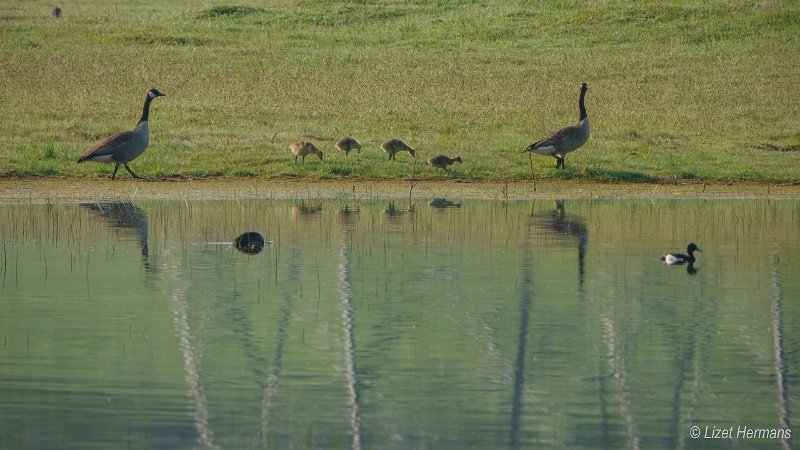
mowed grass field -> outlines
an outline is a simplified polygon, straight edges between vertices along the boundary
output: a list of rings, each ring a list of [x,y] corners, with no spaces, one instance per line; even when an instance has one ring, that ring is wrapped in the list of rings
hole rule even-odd
[[[63,18],[52,19],[47,2],[20,0],[0,5],[0,176],[109,177],[113,166],[95,163],[75,164],[76,158],[100,139],[137,124],[146,90],[155,86],[167,95],[153,102],[150,117],[151,147],[131,165],[137,173],[154,178],[240,176],[331,178],[399,178],[530,179],[529,157],[519,151],[555,129],[577,122],[578,84],[589,83],[586,103],[593,131],[588,144],[566,157],[566,170],[556,171],[554,158],[534,155],[535,177],[603,181],[732,180],[795,183],[800,179],[800,2],[793,1],[494,1],[183,1],[72,1],[62,5]],[[287,147],[297,139],[313,140],[326,154],[323,162],[308,156],[304,165],[296,165]],[[418,150],[417,161],[404,152],[392,163],[378,146],[388,138],[401,138]],[[454,165],[452,175],[426,166],[425,159],[438,154],[461,155],[465,163]],[[351,134],[364,144],[363,152],[346,157],[333,148],[335,141]]]

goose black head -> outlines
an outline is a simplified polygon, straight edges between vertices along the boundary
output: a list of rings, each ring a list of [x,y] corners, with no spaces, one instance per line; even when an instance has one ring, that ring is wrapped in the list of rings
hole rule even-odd
[[[588,87],[587,83],[583,82],[580,86],[581,91],[584,92],[588,91]]]
[[[155,88],[153,88],[149,90],[147,94],[149,97],[149,98],[153,99],[160,96],[165,96],[165,94],[164,94],[157,89]]]

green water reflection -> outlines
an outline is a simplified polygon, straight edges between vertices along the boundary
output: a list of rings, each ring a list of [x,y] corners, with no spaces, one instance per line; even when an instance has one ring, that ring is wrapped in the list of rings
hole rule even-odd
[[[564,201],[511,202],[471,201],[440,206],[417,201],[306,201],[106,202],[77,205],[0,205],[0,448],[556,448],[790,448],[791,439],[693,439],[690,427],[792,429],[798,398],[796,381],[800,362],[800,201]],[[703,248],[693,273],[658,261],[663,252],[684,250],[690,240]],[[232,241],[247,231],[259,232],[269,242],[252,255],[238,250]]]

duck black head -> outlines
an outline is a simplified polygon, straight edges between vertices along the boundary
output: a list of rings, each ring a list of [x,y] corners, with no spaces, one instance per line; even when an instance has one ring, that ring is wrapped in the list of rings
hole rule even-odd
[[[692,255],[694,251],[703,251],[694,243],[690,243],[687,248],[687,253],[690,255]]]

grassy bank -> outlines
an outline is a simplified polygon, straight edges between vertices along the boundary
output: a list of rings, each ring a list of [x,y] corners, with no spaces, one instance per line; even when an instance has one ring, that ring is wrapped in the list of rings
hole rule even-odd
[[[553,158],[535,156],[536,177],[608,181],[646,181],[685,179],[793,182],[800,180],[800,3],[783,1],[681,2],[504,2],[500,1],[256,2],[132,1],[117,5],[91,0],[63,6],[63,18],[52,19],[46,6],[31,1],[0,5],[0,176],[110,176],[111,166],[89,163],[76,166],[75,159],[101,137],[136,125],[146,89],[156,86],[168,96],[154,101],[151,113],[151,148],[131,166],[144,175],[163,178],[186,176],[303,176],[313,178],[451,177],[424,165],[424,159],[439,153],[463,156],[452,177],[487,179],[529,179],[529,159],[519,151],[552,130],[577,120],[578,83],[588,82],[587,108],[592,121],[592,137],[585,147],[567,157],[567,170],[555,172]],[[326,152],[324,163],[311,157],[303,167],[294,164],[287,145],[300,138],[312,139]],[[416,166],[406,153],[389,163],[378,144],[391,137],[400,137],[419,150]],[[334,141],[349,134],[365,143],[363,152],[347,158],[332,148]]]

